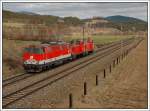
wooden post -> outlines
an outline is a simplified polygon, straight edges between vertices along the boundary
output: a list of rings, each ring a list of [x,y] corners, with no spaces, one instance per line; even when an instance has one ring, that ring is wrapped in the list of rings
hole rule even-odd
[[[117,65],[118,63],[118,56],[117,58]]]
[[[111,65],[110,63],[109,70],[111,74]]]
[[[104,79],[106,75],[105,69],[104,70]]]
[[[87,85],[85,81],[84,84],[84,95],[87,95]]]
[[[98,84],[98,75],[96,75],[96,87]]]
[[[72,98],[72,94],[70,92],[69,97],[69,108],[72,108],[73,104],[71,103],[73,103]]]

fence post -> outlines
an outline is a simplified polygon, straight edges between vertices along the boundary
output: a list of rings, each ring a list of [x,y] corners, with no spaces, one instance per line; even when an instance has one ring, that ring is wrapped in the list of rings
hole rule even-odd
[[[118,63],[118,56],[117,58],[117,65]]]
[[[111,65],[110,63],[109,70],[111,74]]]
[[[73,104],[71,103],[73,103],[72,98],[72,94],[70,92],[69,97],[69,108],[72,108]]]
[[[96,75],[96,87],[98,84],[98,75]]]
[[[106,75],[106,73],[105,68],[104,70],[104,79]]]
[[[84,95],[87,95],[87,85],[85,81],[84,84]]]

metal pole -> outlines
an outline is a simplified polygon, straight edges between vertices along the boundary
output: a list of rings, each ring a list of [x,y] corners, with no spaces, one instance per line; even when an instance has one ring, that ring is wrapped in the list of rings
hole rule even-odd
[[[84,39],[84,25],[83,27],[83,41]]]
[[[123,48],[123,40],[121,40],[121,51],[120,52],[122,56]]]

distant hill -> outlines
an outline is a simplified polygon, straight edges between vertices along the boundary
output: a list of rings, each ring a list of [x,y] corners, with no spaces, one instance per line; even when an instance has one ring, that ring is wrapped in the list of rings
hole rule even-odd
[[[146,22],[144,21],[136,18],[124,16],[118,15],[115,16],[110,16],[106,17],[106,19],[111,21],[114,22],[118,22],[116,23],[121,22],[119,23],[126,22]]]
[[[4,22],[11,21],[25,23],[34,23],[41,24],[45,23],[46,25],[55,24],[58,20],[59,18],[60,20],[60,17],[51,15],[41,15],[30,12],[15,12],[4,10],[3,11],[3,18],[4,18],[3,20]]]
[[[53,27],[59,23],[60,22],[66,26],[66,27],[73,26],[82,26],[85,22],[85,24],[90,21],[94,22],[95,23],[96,21],[96,25],[94,26],[101,28],[101,27],[110,28],[114,28],[118,30],[125,31],[143,31],[147,30],[148,26],[147,22],[136,18],[124,16],[119,15],[113,16],[109,16],[105,18],[101,17],[91,18],[86,19],[82,19],[75,17],[62,17],[50,15],[42,15],[30,12],[26,12],[24,11],[17,13],[19,12],[13,12],[5,10],[3,10],[3,22],[7,22],[9,21],[22,23],[39,24],[45,24],[47,26]]]
[[[125,31],[131,30],[132,31],[144,31],[148,29],[148,23],[147,22],[136,18],[124,16],[118,15],[114,16],[109,16],[104,19],[106,19],[120,26]]]
[[[40,15],[32,12],[22,11],[21,12],[17,12],[17,13],[30,15]]]

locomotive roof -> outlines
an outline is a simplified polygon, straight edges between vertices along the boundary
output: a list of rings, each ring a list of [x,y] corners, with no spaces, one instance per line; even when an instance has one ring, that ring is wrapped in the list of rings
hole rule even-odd
[[[40,48],[52,46],[58,45],[62,45],[69,44],[69,43],[62,41],[45,41],[41,42],[41,44],[35,45],[30,45],[27,47],[32,48]],[[73,40],[72,39],[71,44],[74,42],[76,43],[81,42],[86,42],[88,40],[82,40],[78,39],[77,40]]]
[[[57,43],[59,42],[56,43],[56,42],[51,43],[53,42],[50,43],[44,43],[36,45],[30,45],[27,47],[32,48],[40,48],[52,46],[60,45],[69,44],[65,42],[63,42],[59,43],[61,42]]]
[[[41,42],[41,44],[46,44],[53,45],[64,44],[68,44],[66,42],[62,41],[43,41],[45,42]]]

